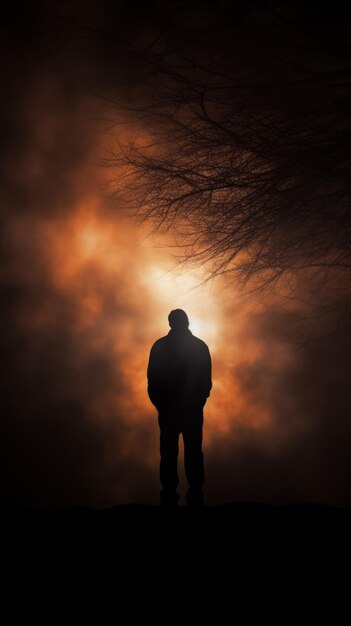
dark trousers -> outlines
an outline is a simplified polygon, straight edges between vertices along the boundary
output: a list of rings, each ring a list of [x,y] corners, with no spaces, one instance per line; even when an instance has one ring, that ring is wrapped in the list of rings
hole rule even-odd
[[[159,409],[159,414],[158,418],[160,429],[160,481],[165,491],[172,491],[176,490],[179,480],[177,468],[177,464],[179,448],[179,435],[183,434],[184,450],[185,474],[191,490],[200,491],[204,482],[204,465],[202,447],[203,407],[196,405],[178,405]]]

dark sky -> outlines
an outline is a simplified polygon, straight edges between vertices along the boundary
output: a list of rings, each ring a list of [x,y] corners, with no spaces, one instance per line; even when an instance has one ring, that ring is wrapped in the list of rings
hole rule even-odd
[[[233,33],[241,14],[240,3],[193,4],[171,3],[167,12],[164,3],[72,3],[29,3],[21,15],[9,9],[3,20],[1,131],[1,352],[2,356],[1,425],[1,499],[6,502],[47,507],[78,505],[104,507],[127,502],[158,503],[158,420],[146,394],[146,367],[151,343],[168,332],[167,315],[173,307],[187,310],[192,330],[208,343],[213,357],[213,390],[205,410],[206,499],[210,503],[244,500],[278,503],[308,501],[350,506],[351,473],[350,373],[351,369],[349,268],[321,284],[309,267],[294,278],[294,298],[283,297],[275,286],[251,298],[225,275],[196,288],[208,274],[208,267],[175,266],[171,234],[146,237],[149,228],[140,227],[125,209],[126,200],[118,185],[112,198],[107,183],[116,172],[101,165],[113,143],[111,123],[118,138],[134,138],[144,130],[125,107],[147,93],[143,60],[136,64],[134,44],[142,45],[161,30],[169,44],[195,49],[202,59],[231,47],[231,27],[226,10],[233,18]],[[343,17],[334,12],[332,43],[337,36]],[[330,18],[326,2],[316,11],[323,24]],[[104,97],[114,95],[123,108],[114,107]],[[272,10],[284,6],[287,12],[290,3],[273,3]],[[252,34],[246,54],[256,45]],[[243,65],[243,49],[235,62]]]

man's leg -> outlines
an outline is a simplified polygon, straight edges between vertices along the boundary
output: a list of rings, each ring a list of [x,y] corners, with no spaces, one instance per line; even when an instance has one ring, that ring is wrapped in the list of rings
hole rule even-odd
[[[174,422],[172,412],[160,412],[158,418],[160,429],[160,481],[164,491],[164,494],[176,494],[176,490],[179,481],[177,469],[177,464],[179,448],[179,429]]]
[[[183,428],[185,471],[189,486],[188,500],[194,497],[200,499],[201,490],[204,483],[204,464],[202,446],[203,408],[194,407],[186,411]]]

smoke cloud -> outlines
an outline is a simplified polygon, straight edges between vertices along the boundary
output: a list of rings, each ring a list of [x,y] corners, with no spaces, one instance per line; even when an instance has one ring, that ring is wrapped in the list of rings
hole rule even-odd
[[[175,267],[167,247],[159,247],[160,241],[145,237],[145,233],[121,208],[125,199],[117,194],[112,200],[105,192],[107,173],[97,162],[107,144],[106,133],[101,132],[105,104],[93,96],[96,85],[96,68],[88,68],[68,50],[58,54],[56,46],[29,33],[27,39],[21,36],[16,20],[10,14],[6,47],[8,54],[5,75],[7,88],[2,109],[1,332],[2,363],[1,496],[3,502],[45,507],[80,505],[103,507],[131,501],[158,503],[158,418],[146,394],[146,366],[152,342],[168,332],[167,315],[172,308],[186,308],[192,331],[208,343],[213,359],[213,389],[205,410],[206,499],[209,504],[238,499],[273,503],[307,501],[349,505],[351,476],[349,400],[350,342],[344,333],[337,333],[338,311],[317,319],[308,319],[308,308],[302,302],[308,288],[308,276],[300,282],[301,301],[283,305],[276,295],[267,293],[258,303],[242,299],[241,292],[222,277],[213,284],[198,286],[207,271]],[[35,21],[32,14],[33,34],[48,24],[46,15]]]

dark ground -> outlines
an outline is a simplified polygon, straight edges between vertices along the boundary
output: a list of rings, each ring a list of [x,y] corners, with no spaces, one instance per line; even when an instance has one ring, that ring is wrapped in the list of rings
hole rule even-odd
[[[228,601],[232,596],[244,600],[243,592],[250,597],[248,608],[254,610],[259,597],[253,594],[253,585],[262,595],[264,588],[275,597],[280,590],[289,590],[291,608],[302,588],[310,596],[311,587],[319,581],[328,587],[327,581],[346,579],[343,573],[349,562],[351,509],[305,503],[276,506],[250,502],[237,502],[195,509],[183,506],[173,510],[135,503],[98,510],[79,506],[53,510],[36,510],[27,508],[1,507],[3,568],[7,573],[12,572],[15,581],[19,575],[24,576],[25,586],[39,570],[41,581],[50,586],[51,575],[55,577],[63,588],[69,583],[74,590],[83,580],[96,581],[100,584],[114,585],[113,595],[121,592],[121,583],[127,595],[136,585],[145,590],[149,585],[153,592],[148,601],[157,602],[161,599],[160,589],[164,588],[175,594],[173,601],[184,607],[180,598],[188,594],[205,609],[213,591],[204,592],[204,585],[216,585]],[[139,610],[140,596],[133,599],[133,610]]]

